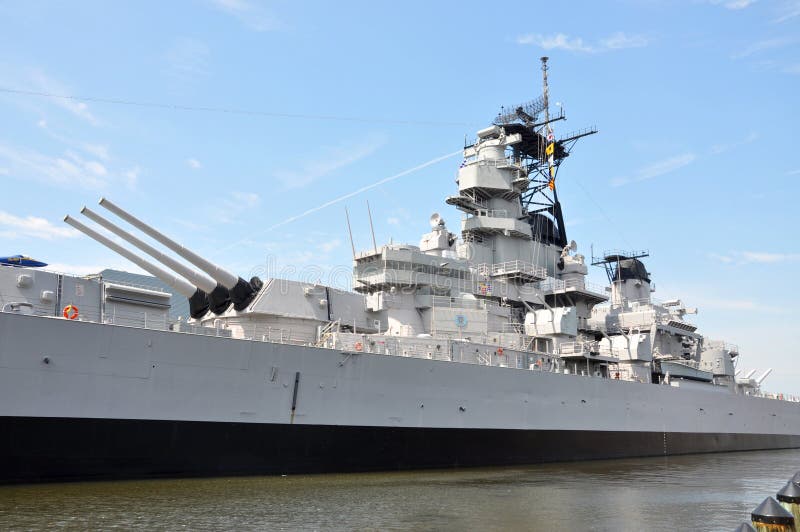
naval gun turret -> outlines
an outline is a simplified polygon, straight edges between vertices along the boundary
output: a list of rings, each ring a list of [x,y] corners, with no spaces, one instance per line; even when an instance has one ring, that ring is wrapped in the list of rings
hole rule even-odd
[[[165,270],[155,265],[123,247],[101,234],[88,227],[79,221],[67,215],[64,219],[65,222],[86,235],[132,262],[152,275],[158,278],[177,292],[189,299],[190,303],[190,313],[192,318],[198,319],[207,313],[209,309],[208,297],[204,292],[184,279]]]
[[[65,217],[65,221],[88,236],[136,264],[144,270],[160,279],[175,290],[189,299],[191,318],[199,319],[206,315],[209,310],[218,315],[224,313],[232,306],[237,311],[242,311],[249,305],[262,286],[262,282],[258,277],[254,277],[248,282],[194,253],[115,204],[106,198],[101,198],[100,205],[167,247],[205,273],[198,272],[179,262],[169,255],[160,251],[91,210],[85,207],[81,211],[85,216],[148,254],[173,271],[171,272],[160,268],[69,216]],[[176,276],[173,272],[177,272],[181,276]]]
[[[217,286],[208,294],[211,310],[216,314],[220,314],[229,308],[231,302],[236,311],[244,310],[254,298],[262,286],[262,282],[258,277],[254,277],[247,281],[198,255],[144,222],[107,199],[102,197],[99,202],[100,205],[162,244],[207,274],[217,282]]]

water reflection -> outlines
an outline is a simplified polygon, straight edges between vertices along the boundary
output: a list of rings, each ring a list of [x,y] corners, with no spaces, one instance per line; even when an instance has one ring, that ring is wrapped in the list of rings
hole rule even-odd
[[[0,529],[62,528],[67,529],[150,529],[373,530],[733,530],[767,495],[773,495],[800,466],[800,450],[554,464],[526,467],[369,474],[102,482],[0,487]]]

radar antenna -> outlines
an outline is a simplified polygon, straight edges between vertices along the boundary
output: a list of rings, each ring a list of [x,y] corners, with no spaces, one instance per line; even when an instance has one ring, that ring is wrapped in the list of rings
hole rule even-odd
[[[556,139],[552,123],[566,119],[563,109],[559,104],[559,113],[555,116],[551,116],[549,105],[548,57],[541,57],[541,64],[543,83],[543,95],[524,104],[508,107],[514,111],[506,111],[505,106],[494,120],[494,124],[503,127],[507,134],[519,133],[523,141],[513,146],[513,159],[526,169],[530,184],[520,198],[525,216],[532,229],[534,239],[563,247],[568,244],[561,206],[557,196],[556,181],[559,167],[580,138],[597,133],[596,127],[586,128]],[[538,118],[543,113],[545,119],[541,122],[537,122]]]
[[[621,250],[610,250],[605,252],[599,257],[595,257],[592,251],[591,265],[596,266],[601,266],[605,269],[609,282],[612,283],[617,280],[620,280],[621,264],[625,261],[647,257],[649,256],[648,250],[635,250],[631,251]]]

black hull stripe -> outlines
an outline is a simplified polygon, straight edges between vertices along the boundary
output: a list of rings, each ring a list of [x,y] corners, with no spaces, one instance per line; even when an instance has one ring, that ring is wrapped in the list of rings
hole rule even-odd
[[[0,417],[0,483],[93,479],[343,472],[526,464],[548,462],[732,451],[800,448],[800,435],[537,430],[463,429],[340,426],[69,418]]]

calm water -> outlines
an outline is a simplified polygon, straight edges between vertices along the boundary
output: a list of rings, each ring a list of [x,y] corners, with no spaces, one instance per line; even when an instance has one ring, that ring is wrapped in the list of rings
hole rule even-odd
[[[105,482],[0,487],[0,529],[174,529],[345,530],[666,530],[733,530],[767,495],[774,495],[800,466],[800,450],[605,461],[509,468],[399,473]]]

